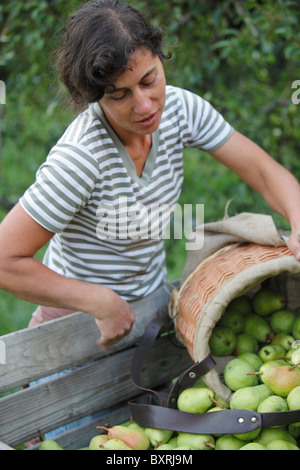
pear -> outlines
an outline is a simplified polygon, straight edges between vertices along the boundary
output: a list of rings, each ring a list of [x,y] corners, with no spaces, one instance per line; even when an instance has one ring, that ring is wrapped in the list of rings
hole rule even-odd
[[[213,406],[213,401],[215,393],[212,389],[208,387],[204,388],[195,388],[191,387],[183,390],[178,397],[177,404],[178,410],[182,411],[195,414],[200,413],[204,413]]]
[[[100,449],[104,446],[103,445],[109,438],[107,434],[101,434],[93,437],[90,441],[89,446],[89,450],[102,450]]]
[[[193,449],[196,450],[212,450],[214,447],[215,442],[213,437],[211,435],[190,433],[180,432],[178,434],[177,440],[178,446],[188,446]]]
[[[264,400],[272,395],[272,391],[264,384],[260,384],[255,386],[244,387],[234,392],[231,398],[230,403],[230,409],[246,409],[254,411],[258,411],[257,410],[259,406]]]
[[[287,450],[300,450],[298,446],[287,441],[278,439],[279,440],[276,440],[272,441],[266,445],[267,450],[282,450],[280,451]]]
[[[259,356],[263,362],[272,361],[282,357],[285,357],[286,353],[285,349],[282,346],[274,344],[267,344],[260,349],[258,353]]]
[[[221,436],[216,439],[215,444],[215,449],[213,450],[238,450],[245,445],[245,442],[231,434],[225,434]]]
[[[246,444],[238,450],[268,450],[266,447],[260,444],[256,443],[250,443]]]
[[[173,434],[173,431],[169,430],[163,429],[145,428],[145,432],[152,446],[155,448],[160,445],[168,443],[168,442],[171,438]]]
[[[236,346],[234,351],[234,355],[238,356],[239,355],[246,352],[250,352],[254,353],[258,352],[259,348],[258,342],[254,336],[250,334],[244,333],[242,333],[236,336]]]
[[[263,317],[269,316],[271,314],[276,311],[285,308],[286,302],[284,296],[279,293],[272,290],[266,287],[262,287],[255,293],[252,299],[252,303],[254,312],[259,315]]]
[[[235,433],[234,436],[241,440],[249,442],[256,438],[260,433],[261,429],[260,428],[244,433]]]
[[[175,436],[171,438],[168,442],[168,444],[173,446],[174,447],[178,446],[177,445],[177,436]]]
[[[251,313],[252,311],[252,300],[248,297],[245,295],[241,295],[230,302],[227,307],[226,310],[234,309],[239,311],[245,315]]]
[[[40,444],[38,448],[38,450],[64,450],[55,440],[49,439],[44,439]]]
[[[288,409],[291,410],[295,410],[300,409],[300,386],[298,386],[291,390],[287,397],[287,401]],[[300,427],[300,422],[296,423],[293,423],[295,427]]]
[[[103,427],[101,426],[97,426],[98,429],[103,429],[107,430],[109,439],[117,439],[121,440],[129,447],[134,450],[145,450],[149,449],[150,444],[149,439],[147,435],[139,426],[131,428],[128,426],[117,425],[110,428]]]
[[[277,361],[270,361],[264,363],[260,370],[262,382],[267,385],[273,392],[273,393],[282,397],[287,397],[291,390],[296,387],[300,385],[300,369],[291,367],[287,365],[282,365]]]
[[[233,331],[229,328],[218,326],[216,326],[213,330],[209,339],[209,345],[211,354],[217,356],[227,356],[232,354],[236,346],[236,336]]]
[[[263,362],[259,356],[260,355],[251,352],[247,352],[239,355],[236,357],[239,359],[245,360],[245,361],[250,363],[254,368],[255,371],[259,371],[261,366],[262,366]]]
[[[289,433],[297,440],[300,438],[300,423],[291,423],[287,428]]]
[[[273,338],[272,337],[271,344],[277,344],[281,346],[287,351],[291,348],[293,343],[294,343],[294,337],[290,335],[281,333],[277,333]]]
[[[173,449],[173,450],[177,451],[181,451],[184,450],[182,451],[189,450],[195,450],[188,446],[179,446]]]
[[[300,316],[295,319],[295,320],[292,331],[292,336],[293,336],[295,340],[300,340]]]
[[[274,428],[269,427],[267,428],[263,428],[260,433],[258,437],[254,439],[254,442],[267,446],[269,443],[275,440],[284,440],[293,444],[297,444],[295,439],[284,427],[280,427]]]
[[[289,334],[292,332],[294,323],[296,318],[294,313],[292,311],[288,310],[281,310],[274,312],[271,316],[269,322],[272,329],[275,334],[280,333],[285,334]]]
[[[288,407],[287,402],[283,397],[280,397],[276,395],[271,395],[261,402],[258,407],[257,410],[258,413],[266,413],[273,412],[288,411]],[[281,427],[279,426],[269,426],[272,427]]]
[[[265,319],[260,316],[256,314],[251,314],[246,316],[245,324],[244,333],[250,334],[255,337],[258,342],[264,344],[270,342],[274,335],[269,325]]]
[[[125,444],[121,439],[115,438],[111,438],[103,444],[103,450],[133,450],[133,449]]]
[[[241,312],[240,311],[233,308],[226,310],[221,318],[218,323],[218,326],[222,326],[228,328],[230,328],[236,335],[242,333],[244,329],[245,323],[245,315]]]
[[[171,445],[171,444],[165,443],[167,444],[164,444],[157,446],[155,450],[157,451],[166,450],[174,450],[174,446]]]
[[[224,369],[224,380],[226,385],[233,391],[237,390],[244,387],[258,385],[258,378],[254,373],[256,372],[254,368],[250,363],[240,359],[236,358],[229,361],[226,365]],[[248,375],[249,373],[254,375]]]
[[[291,352],[290,361],[292,364],[297,366],[300,365],[300,348],[298,348]]]

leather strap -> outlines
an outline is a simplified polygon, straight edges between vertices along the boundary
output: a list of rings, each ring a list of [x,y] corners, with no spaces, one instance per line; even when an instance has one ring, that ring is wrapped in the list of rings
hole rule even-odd
[[[161,429],[167,429],[175,431],[203,434],[233,434],[250,432],[259,428],[292,424],[300,421],[300,410],[287,411],[268,413],[259,413],[248,410],[224,410],[201,414],[195,414],[183,412],[177,409],[177,398],[182,390],[192,386],[200,377],[204,375],[215,366],[215,362],[210,354],[204,360],[196,363],[182,373],[174,384],[169,394],[154,391],[141,386],[141,373],[146,358],[153,344],[165,325],[161,320],[154,319],[149,324],[137,348],[132,362],[131,373],[131,379],[135,386],[141,390],[151,392],[152,395],[143,395],[129,402],[132,417],[140,426]]]

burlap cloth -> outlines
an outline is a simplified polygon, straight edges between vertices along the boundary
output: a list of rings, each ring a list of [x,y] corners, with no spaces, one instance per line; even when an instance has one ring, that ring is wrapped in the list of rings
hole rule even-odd
[[[280,233],[277,229],[271,216],[261,214],[241,213],[232,217],[228,217],[221,221],[204,224],[196,228],[191,235],[191,240],[198,234],[203,236],[203,246],[198,250],[188,250],[180,287],[173,290],[169,306],[169,314],[173,318],[178,338],[184,343],[194,361],[202,361],[209,353],[209,339],[212,331],[231,300],[249,292],[267,279],[285,272],[292,273],[295,278],[300,272],[300,264],[286,246],[287,234]],[[216,367],[203,377],[206,384],[214,389],[217,394],[225,400],[229,401],[231,392],[220,379],[220,372],[229,358],[215,358],[217,363]]]

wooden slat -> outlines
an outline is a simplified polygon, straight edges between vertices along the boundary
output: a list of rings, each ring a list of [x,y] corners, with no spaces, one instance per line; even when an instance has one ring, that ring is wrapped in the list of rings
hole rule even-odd
[[[39,326],[17,331],[0,337],[1,341],[5,344],[6,354],[6,364],[0,364],[0,393],[5,392],[24,385],[33,380],[67,369],[94,359],[103,357],[131,346],[137,343],[149,321],[149,312],[145,311],[140,313],[130,334],[110,349],[108,353],[103,351],[96,343],[101,336],[93,318],[84,313],[78,312],[62,318],[50,321]]]
[[[40,429],[43,433],[80,417],[95,413],[121,401],[127,400],[138,394],[137,388],[132,384],[130,377],[130,368],[135,346],[93,362],[65,375],[5,397],[0,400],[0,439],[13,447],[37,436],[37,429]],[[171,344],[168,337],[158,338],[146,363],[143,378],[143,386],[153,388],[162,384],[178,375],[192,363],[191,359],[186,350],[180,349]]]

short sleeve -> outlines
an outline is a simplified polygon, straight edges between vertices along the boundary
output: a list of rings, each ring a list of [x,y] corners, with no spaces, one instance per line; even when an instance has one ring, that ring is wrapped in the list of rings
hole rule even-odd
[[[222,146],[230,137],[233,133],[234,129],[214,107],[210,103],[194,93],[181,89],[177,89],[181,103],[186,122],[185,146],[194,147],[209,152],[213,152]]]
[[[71,221],[76,213],[82,209],[87,203],[93,190],[98,177],[99,167],[95,159],[84,146],[73,145],[64,143],[53,148],[46,160],[37,171],[35,182],[30,186],[20,199],[20,203],[26,212],[37,222],[49,231],[56,233],[62,232]]]

